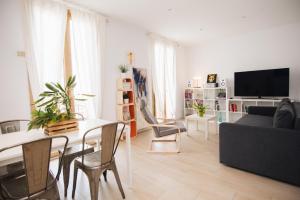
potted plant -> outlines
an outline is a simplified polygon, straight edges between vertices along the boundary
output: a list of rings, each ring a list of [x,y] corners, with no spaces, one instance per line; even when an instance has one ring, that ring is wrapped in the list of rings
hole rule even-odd
[[[202,105],[204,104],[199,103],[198,105],[198,103],[194,103],[193,106],[193,107],[196,111],[199,116],[199,117],[203,117],[205,115],[206,109],[209,107]]]
[[[127,92],[124,92],[123,95],[123,100],[124,104],[128,104],[129,102],[129,96]]]
[[[28,130],[41,128],[45,128],[45,132],[49,131],[51,126],[53,131],[53,125],[60,125],[62,130],[68,131],[66,127],[64,130],[63,124],[68,124],[73,130],[77,128],[78,124],[76,119],[74,113],[70,112],[72,111],[71,97],[72,91],[76,84],[75,81],[75,76],[71,76],[64,87],[59,83],[46,83],[45,86],[48,89],[39,95],[40,98],[34,103],[36,108],[32,113],[32,119],[29,123]],[[69,124],[75,125],[73,126]]]
[[[119,69],[121,73],[121,77],[124,78],[128,77],[127,76],[127,73],[129,69],[129,67],[128,66],[124,64],[125,65],[119,65]]]

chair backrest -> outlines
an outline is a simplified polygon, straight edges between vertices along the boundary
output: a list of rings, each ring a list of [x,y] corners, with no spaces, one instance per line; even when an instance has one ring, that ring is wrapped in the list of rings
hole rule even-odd
[[[93,128],[89,130],[84,134],[83,143],[82,145],[84,150],[84,148],[86,135],[91,132],[97,130],[101,131],[101,152],[100,150],[101,156],[101,165],[105,165],[110,163],[113,159],[114,155],[116,151],[121,138],[125,127],[125,124],[121,122],[113,122],[115,123],[110,123],[105,125]],[[117,136],[118,126],[119,124],[123,124],[123,127],[120,134],[118,139],[115,137]],[[82,155],[82,163],[84,163],[84,155]],[[117,143],[116,140],[116,138],[117,139]]]
[[[85,117],[80,113],[73,113],[75,116],[77,120],[84,121],[85,119]]]
[[[29,121],[30,120],[17,119],[16,120],[12,120],[4,121],[0,122],[0,125],[1,133],[4,134],[15,132],[17,132],[21,130],[21,127],[22,123],[28,123]]]
[[[158,121],[157,120],[149,110],[147,106],[146,102],[143,98],[140,103],[140,110],[146,122],[150,124],[158,124]],[[152,127],[157,138],[159,135],[159,131],[160,131],[158,127]]]
[[[116,138],[118,123],[113,123],[103,126],[101,136],[101,164],[104,165],[111,162],[113,157],[114,150]]]
[[[61,171],[61,166],[64,153],[68,143],[68,138],[65,136],[55,136],[53,137],[49,137],[17,145],[7,148],[0,150],[0,152],[20,146],[22,146],[23,154],[23,159],[27,184],[27,196],[30,197],[40,193],[46,190],[51,187],[55,182],[59,175]],[[64,146],[64,150],[62,156],[59,161],[58,171],[54,180],[50,181],[49,176],[49,171],[50,157],[52,145],[52,139],[64,139],[65,141]]]

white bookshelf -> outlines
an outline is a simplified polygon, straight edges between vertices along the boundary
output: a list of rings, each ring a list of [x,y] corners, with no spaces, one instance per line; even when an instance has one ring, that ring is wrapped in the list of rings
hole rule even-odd
[[[229,98],[228,96],[229,92],[229,88],[224,88],[219,87],[215,88],[185,88],[184,109],[184,115],[185,117],[196,113],[192,105],[197,102],[205,105],[210,108],[205,112],[210,115],[215,115],[218,123],[225,122],[235,122],[247,113],[247,106],[277,106],[281,100],[279,99],[258,99],[236,98]],[[218,95],[221,92],[225,93],[225,98],[219,98]],[[236,104],[236,110],[232,110],[232,104]],[[216,104],[220,105],[217,109]]]
[[[231,98],[227,100],[227,102],[228,112],[226,112],[227,116],[226,118],[228,122],[234,122],[236,121],[246,114],[247,114],[247,107],[250,106],[277,106],[278,104],[281,100],[277,99],[247,99],[235,98]],[[232,109],[232,104],[235,104],[236,106],[236,110]]]
[[[198,103],[202,103],[207,106],[208,106],[208,108],[206,112],[208,115],[215,115],[217,120],[217,122],[222,123],[220,122],[228,121],[227,118],[228,105],[227,100],[229,92],[228,93],[228,88],[224,87],[217,87],[215,88],[186,88],[185,90],[184,107],[184,116],[187,116],[196,113],[196,112],[193,107],[193,104],[197,102]],[[220,94],[224,94],[221,97]]]

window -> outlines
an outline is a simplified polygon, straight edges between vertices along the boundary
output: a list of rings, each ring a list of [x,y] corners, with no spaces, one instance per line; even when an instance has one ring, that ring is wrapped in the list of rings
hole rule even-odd
[[[36,1],[28,0],[26,3],[26,11],[28,23],[28,31],[30,38],[28,51],[29,57],[28,71],[33,99],[37,99],[38,95],[44,88],[44,82],[59,82],[63,84],[70,75],[76,75],[76,80],[77,84],[74,93],[75,97],[81,94],[91,94],[96,96],[88,98],[86,102],[80,103],[75,102],[76,111],[83,112],[84,116],[88,118],[93,118],[101,115],[101,74],[102,50],[105,25],[105,18],[95,13],[71,8],[62,3],[47,0],[43,1]]]

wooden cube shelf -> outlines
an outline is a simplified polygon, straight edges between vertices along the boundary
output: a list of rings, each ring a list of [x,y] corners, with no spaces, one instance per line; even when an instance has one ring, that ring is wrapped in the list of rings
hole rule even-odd
[[[135,102],[133,86],[133,79],[129,78],[121,78],[117,80],[117,117],[118,121],[120,121],[130,125],[131,133],[130,132],[131,137],[135,137],[137,134],[136,117],[135,106]],[[128,102],[124,102],[123,96],[126,92],[130,100]]]

